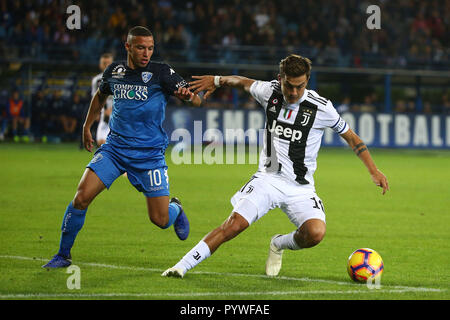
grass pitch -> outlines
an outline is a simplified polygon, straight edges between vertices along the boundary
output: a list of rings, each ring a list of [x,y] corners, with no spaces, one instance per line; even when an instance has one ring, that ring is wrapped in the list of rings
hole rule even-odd
[[[374,186],[364,165],[347,149],[323,149],[319,152],[318,169],[315,175],[317,192],[324,202],[327,219],[327,235],[317,247],[299,251],[285,251],[282,269],[278,278],[268,278],[263,274],[270,239],[274,234],[292,232],[294,227],[280,210],[274,210],[235,239],[223,245],[216,253],[186,274],[184,279],[164,278],[159,274],[174,264],[206,234],[225,220],[232,210],[229,199],[256,171],[257,165],[172,165],[168,155],[171,194],[181,199],[191,223],[191,233],[187,241],[179,241],[172,228],[163,231],[149,222],[143,196],[134,189],[125,177],[118,178],[109,191],[103,192],[89,208],[85,224],[78,236],[72,252],[74,264],[80,268],[80,289],[68,290],[66,270],[47,270],[40,268],[58,249],[62,218],[66,207],[73,197],[80,178],[92,155],[78,149],[75,144],[49,145],[32,144],[28,145],[0,144],[0,299],[171,299],[226,300],[325,299],[449,299],[450,221],[450,151],[370,150],[378,166],[388,177],[391,190],[383,197],[380,189]],[[372,289],[352,282],[346,272],[347,258],[356,248],[368,247],[378,251],[384,260],[385,268],[380,289]]]

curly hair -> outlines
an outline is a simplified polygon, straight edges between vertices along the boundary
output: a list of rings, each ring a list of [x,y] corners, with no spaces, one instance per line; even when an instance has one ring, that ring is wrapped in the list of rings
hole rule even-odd
[[[281,76],[298,77],[306,74],[308,80],[311,72],[312,65],[311,61],[307,58],[299,55],[291,54],[285,58],[280,61],[279,67]]]

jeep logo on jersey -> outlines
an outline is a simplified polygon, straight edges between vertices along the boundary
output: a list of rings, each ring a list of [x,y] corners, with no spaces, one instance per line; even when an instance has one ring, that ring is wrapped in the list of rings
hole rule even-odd
[[[121,99],[134,100],[143,101],[147,100],[148,96],[148,90],[146,86],[133,85],[129,84],[115,84],[113,87],[113,91],[114,99]]]
[[[284,127],[280,124],[277,124],[277,120],[273,120],[272,125],[272,126],[268,128],[269,132],[273,133],[278,136],[287,140],[290,140],[291,142],[300,141],[302,136],[302,132],[299,130],[293,129],[289,127]]]
[[[143,82],[146,83],[151,79],[153,74],[150,72],[142,72],[142,74],[141,74]]]

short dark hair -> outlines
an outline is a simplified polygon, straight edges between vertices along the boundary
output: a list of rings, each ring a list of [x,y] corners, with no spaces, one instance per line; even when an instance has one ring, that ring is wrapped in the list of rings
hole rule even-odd
[[[285,58],[281,60],[279,66],[280,72],[280,76],[298,77],[306,74],[308,80],[311,72],[311,62],[308,58],[298,55],[292,54]]]
[[[147,28],[142,26],[136,26],[132,28],[131,28],[128,33],[127,39],[132,36],[148,36],[153,37],[153,35],[151,31]]]
[[[109,52],[106,52],[102,54],[100,58],[109,58],[114,59],[114,55],[113,54]]]

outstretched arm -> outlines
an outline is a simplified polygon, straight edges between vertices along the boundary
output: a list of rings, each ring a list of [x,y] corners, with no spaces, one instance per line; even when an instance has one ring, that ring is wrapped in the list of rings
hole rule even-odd
[[[379,186],[383,189],[382,194],[384,195],[389,188],[387,179],[382,172],[378,170],[369,152],[367,147],[361,139],[353,130],[349,129],[348,131],[340,136],[348,143],[355,153],[361,160],[364,163],[368,170],[374,183]]]
[[[218,87],[225,86],[241,89],[245,90],[246,92],[250,92],[250,87],[255,80],[240,76],[233,75],[231,76],[219,76],[206,75],[202,76],[192,76],[192,78],[197,80],[190,82],[190,89],[194,91],[195,94],[205,90],[206,92],[203,98],[206,100]]]
[[[194,93],[188,88],[183,87],[179,87],[176,92],[175,90],[173,95],[193,106],[197,107],[201,106],[202,102],[202,100],[199,95]]]

